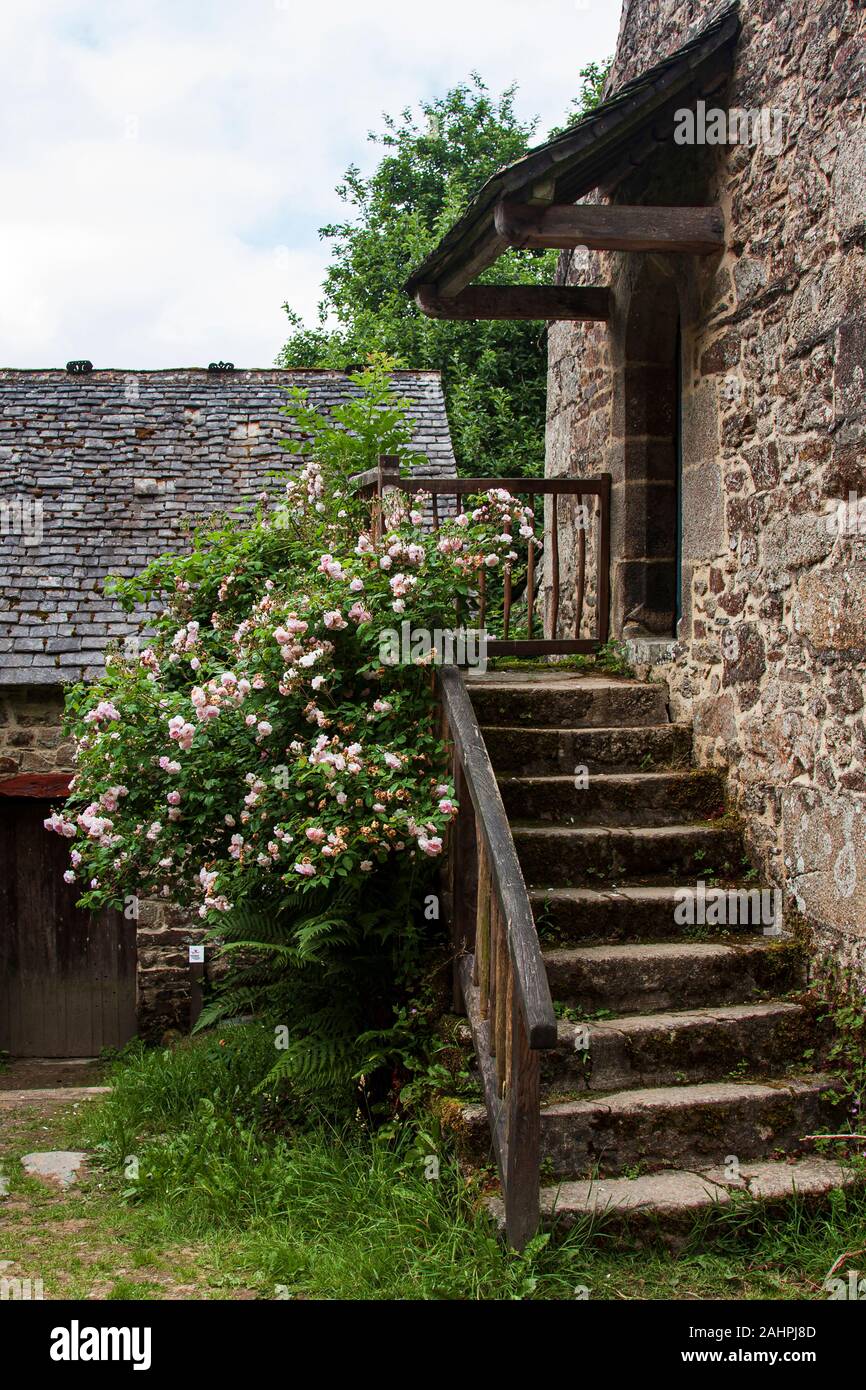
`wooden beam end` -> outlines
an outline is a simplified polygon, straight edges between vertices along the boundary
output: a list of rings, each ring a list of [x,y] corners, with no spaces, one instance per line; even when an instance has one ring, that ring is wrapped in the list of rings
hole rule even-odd
[[[610,290],[605,286],[470,285],[452,297],[443,297],[433,285],[423,285],[416,292],[416,301],[423,312],[430,317],[454,320],[473,320],[606,321],[610,315]]]

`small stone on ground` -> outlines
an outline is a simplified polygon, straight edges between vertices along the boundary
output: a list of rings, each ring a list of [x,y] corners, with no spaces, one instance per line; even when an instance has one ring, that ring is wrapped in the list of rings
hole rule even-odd
[[[78,1177],[86,1159],[86,1153],[78,1151],[48,1151],[27,1154],[22,1157],[22,1164],[27,1175],[42,1178],[57,1184],[64,1189],[73,1185]]]

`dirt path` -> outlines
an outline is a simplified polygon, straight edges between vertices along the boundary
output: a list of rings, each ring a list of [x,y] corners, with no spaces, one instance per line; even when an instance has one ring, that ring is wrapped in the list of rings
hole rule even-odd
[[[187,1246],[167,1245],[152,1214],[123,1202],[120,1185],[96,1166],[86,1169],[73,1185],[63,1190],[57,1183],[23,1174],[22,1155],[76,1148],[75,1129],[82,1105],[96,1104],[107,1089],[99,1084],[103,1073],[98,1063],[71,1065],[28,1060],[14,1063],[0,1074],[0,1195],[0,1253],[0,1279],[31,1281],[32,1297],[40,1287],[44,1299],[256,1299],[263,1293],[246,1286],[233,1267],[229,1242]]]

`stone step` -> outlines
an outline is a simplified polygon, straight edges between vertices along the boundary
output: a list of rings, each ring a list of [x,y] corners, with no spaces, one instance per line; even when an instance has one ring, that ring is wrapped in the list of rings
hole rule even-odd
[[[686,884],[713,876],[729,881],[742,872],[744,856],[740,832],[736,827],[708,825],[562,827],[542,824],[512,823],[512,835],[527,883],[533,886],[580,886],[593,879],[597,882],[648,876],[656,880],[681,880]]]
[[[540,672],[533,676],[510,672],[490,673],[467,680],[467,686],[480,723],[488,725],[532,725],[536,727],[591,727],[642,726],[663,724],[668,721],[667,691],[659,685],[564,673],[558,676]]]
[[[851,1168],[822,1157],[804,1157],[791,1161],[757,1160],[743,1163],[736,1178],[729,1176],[721,1164],[698,1172],[669,1168],[632,1178],[609,1178],[566,1182],[541,1189],[542,1225],[562,1233],[589,1217],[595,1219],[609,1249],[611,1242],[657,1239],[675,1249],[698,1220],[720,1207],[756,1204],[763,1208],[781,1208],[794,1199],[816,1205],[834,1191],[863,1183]],[[504,1208],[500,1198],[491,1198],[487,1204],[498,1223],[504,1223]]]
[[[781,1075],[808,1048],[814,1028],[813,1012],[799,1004],[773,1001],[621,1017],[584,1024],[560,1021],[557,1048],[541,1054],[542,1083],[547,1091],[611,1090],[723,1080],[735,1072],[764,1077]]]
[[[530,898],[540,939],[544,941],[571,942],[606,942],[611,944],[634,940],[682,940],[689,932],[701,930],[678,922],[675,917],[677,887],[673,885],[639,885],[619,884],[616,888],[556,887],[531,889]],[[756,930],[755,926],[733,923],[722,928],[710,926],[703,929],[707,937],[733,937]],[[755,900],[755,912],[767,908],[766,916],[771,916],[773,899]],[[754,894],[754,885],[741,885],[738,891]]]
[[[693,819],[705,820],[724,813],[724,782],[716,771],[683,770],[646,773],[609,774],[603,773],[589,774],[586,779],[560,774],[542,777],[504,777],[499,783],[505,809],[510,817],[553,822],[566,825],[668,825]]]
[[[481,729],[495,770],[499,774],[530,776],[558,773],[574,775],[576,768],[586,767],[589,773],[612,772],[626,773],[689,766],[692,747],[691,725],[662,723],[638,728],[548,728],[537,726],[525,727],[518,725],[487,725]]]
[[[544,960],[553,999],[586,1016],[603,1009],[621,1014],[745,1003],[759,993],[782,994],[803,984],[802,954],[798,946],[788,939],[756,938],[732,945],[704,942],[609,945],[544,951]]]
[[[831,1100],[833,1080],[830,1076],[807,1075],[767,1081],[719,1082],[618,1091],[601,1097],[592,1094],[541,1106],[541,1152],[545,1180],[620,1176],[625,1170],[639,1168],[647,1172],[673,1167],[704,1169],[725,1166],[730,1157],[742,1165],[751,1160],[794,1155],[802,1148],[802,1139],[832,1122],[840,1123],[843,1106]],[[484,1105],[463,1106],[459,1121],[464,1146],[479,1160],[486,1159],[490,1142]]]

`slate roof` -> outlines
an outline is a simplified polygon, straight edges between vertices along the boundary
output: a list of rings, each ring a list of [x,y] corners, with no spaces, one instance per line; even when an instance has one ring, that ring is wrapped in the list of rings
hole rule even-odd
[[[291,466],[292,456],[278,446],[280,438],[302,437],[282,411],[287,385],[306,387],[312,404],[325,411],[357,390],[344,373],[320,370],[254,370],[219,373],[184,369],[156,371],[98,371],[79,377],[63,371],[0,370],[0,685],[56,684],[99,674],[106,641],[132,633],[136,623],[101,592],[106,574],[135,574],[155,555],[188,545],[186,526],[192,518],[235,507],[264,488],[279,489],[267,470]],[[415,423],[414,448],[427,457],[424,474],[453,477],[456,472],[439,372],[401,371],[394,373],[395,392],[408,400]],[[32,507],[37,497],[42,505],[42,539]]]
[[[724,6],[682,46],[631,81],[566,130],[495,173],[483,184],[465,211],[404,284],[405,292],[413,296],[421,285],[439,286],[465,267],[471,267],[473,278],[497,259],[509,244],[496,233],[494,222],[495,205],[503,198],[518,199],[531,197],[534,186],[553,183],[553,200],[558,203],[575,202],[607,179],[625,162],[639,163],[642,152],[672,135],[674,110],[714,91],[727,74],[740,27],[737,0]]]

